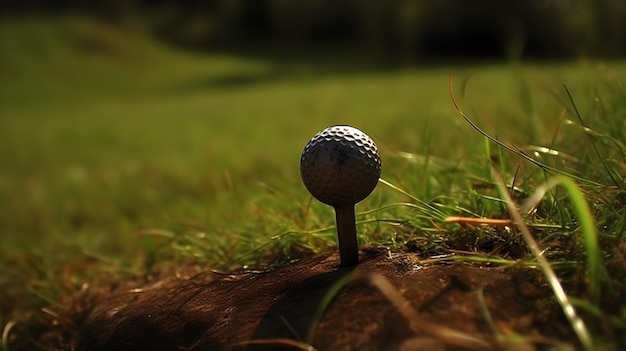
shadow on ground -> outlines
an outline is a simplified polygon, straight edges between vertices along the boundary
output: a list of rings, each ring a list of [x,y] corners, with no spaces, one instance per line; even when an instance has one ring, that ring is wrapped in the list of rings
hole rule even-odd
[[[502,349],[507,335],[521,335],[528,347],[559,342],[573,343],[574,338],[547,287],[535,271],[502,269],[460,264],[424,264],[411,254],[389,255],[385,249],[366,248],[362,251],[360,264],[353,268],[339,268],[338,254],[323,254],[271,272],[230,275],[202,274],[187,279],[170,278],[137,288],[123,288],[101,298],[82,325],[77,350],[299,350],[295,342],[309,343],[312,350],[428,350]],[[381,286],[372,283],[372,273],[391,284],[393,292],[400,297],[394,300]],[[315,318],[330,290],[342,286],[330,304],[322,309],[319,321]],[[341,281],[349,281],[346,285],[337,285]]]

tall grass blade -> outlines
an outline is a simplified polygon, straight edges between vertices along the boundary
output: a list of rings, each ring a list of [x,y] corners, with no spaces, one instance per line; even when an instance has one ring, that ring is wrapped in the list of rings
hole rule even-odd
[[[293,349],[297,349],[305,351],[316,351],[318,350],[311,345],[290,339],[282,338],[277,338],[275,339],[256,339],[240,342],[235,345],[242,346],[266,346],[268,347],[273,346],[277,348],[281,348],[288,347]]]
[[[597,156],[600,160],[603,166],[611,179],[615,185],[619,189],[620,187],[619,182],[615,179],[606,162],[604,158],[598,149],[593,136],[589,133],[585,133],[589,138],[591,144]],[[569,89],[566,84],[562,84],[565,90],[571,103],[576,115],[579,120],[581,125],[585,131],[589,129],[585,124],[579,111],[576,105]]]
[[[446,218],[445,214],[433,206],[427,203],[413,195],[402,189],[381,178],[380,177],[379,182],[399,192],[408,197],[422,206],[421,210],[430,215],[442,220]]]
[[[561,174],[577,180],[581,182],[600,187],[607,187],[604,185],[563,171],[536,160],[524,152],[519,148],[514,146],[510,146],[493,137],[483,130],[473,122],[469,118],[461,109],[454,95],[452,84],[452,75],[449,78],[449,90],[453,104],[456,110],[471,127],[494,143],[508,151],[519,156],[532,163],[544,170],[553,174]]]
[[[436,323],[433,323],[421,317],[417,310],[414,309],[408,300],[380,273],[374,273],[369,275],[369,282],[374,286],[379,289],[384,296],[391,302],[398,311],[409,323],[409,327],[414,331],[421,334],[422,333],[436,337],[449,345],[472,350],[492,350],[491,345],[486,341],[469,334],[454,330]]]
[[[566,177],[557,177],[538,187],[534,194],[523,203],[519,209],[523,212],[528,211],[529,208],[534,207],[549,190],[557,185],[561,185],[565,187],[582,231],[583,241],[583,245],[587,261],[586,273],[589,283],[589,289],[588,293],[592,303],[597,306],[600,300],[601,289],[608,280],[608,273],[604,264],[601,251],[598,245],[598,235],[591,211],[583,194],[574,181]]]
[[[0,341],[0,350],[4,351],[8,351],[9,349],[9,338],[12,328],[18,323],[14,320],[9,320],[6,324],[3,329]]]
[[[583,238],[583,244],[587,261],[587,273],[589,280],[589,293],[592,303],[597,306],[600,301],[601,291],[602,287],[607,280],[608,274],[604,265],[601,252],[598,245],[598,235],[591,211],[583,194],[574,181],[565,177],[558,177],[555,182],[565,187],[574,210],[581,227]]]
[[[570,323],[581,344],[586,351],[590,351],[594,350],[594,345],[588,330],[583,320],[577,313],[573,305],[566,294],[558,278],[551,265],[543,255],[541,250],[527,227],[524,223],[524,219],[516,207],[508,192],[507,188],[500,174],[493,170],[492,175],[496,181],[500,194],[506,202],[507,208],[511,217],[516,224],[533,255],[537,260],[541,269],[549,283],[557,300]]]
[[[325,312],[334,299],[339,293],[353,277],[353,274],[346,274],[338,279],[329,289],[323,297],[312,319],[305,341],[307,344],[311,344],[313,340],[317,327]]]

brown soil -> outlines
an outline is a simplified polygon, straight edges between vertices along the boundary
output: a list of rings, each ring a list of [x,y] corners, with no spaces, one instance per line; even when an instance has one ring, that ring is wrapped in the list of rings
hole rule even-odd
[[[425,264],[411,254],[395,254],[391,258],[385,249],[362,249],[360,265],[350,268],[339,268],[339,258],[337,253],[323,254],[271,272],[230,275],[207,273],[184,279],[174,277],[137,289],[120,288],[108,296],[101,298],[82,325],[77,350],[297,350],[294,341],[305,340],[311,327],[315,327],[310,350],[432,350],[499,349],[532,350],[562,342],[573,344],[575,338],[545,283],[537,272],[522,269],[510,270],[461,264]],[[315,317],[330,289],[347,276],[350,282],[341,289],[316,322]]]

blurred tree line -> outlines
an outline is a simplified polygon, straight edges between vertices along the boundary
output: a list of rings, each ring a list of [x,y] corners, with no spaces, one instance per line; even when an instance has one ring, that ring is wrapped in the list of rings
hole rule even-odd
[[[387,58],[427,59],[508,58],[560,58],[592,56],[613,57],[623,56],[626,52],[626,0],[335,0],[93,0],[88,2],[77,0],[0,0],[0,11],[6,15],[28,12],[56,12],[81,11],[115,23],[140,19],[154,35],[173,44],[197,49],[288,48],[292,50],[349,49]]]

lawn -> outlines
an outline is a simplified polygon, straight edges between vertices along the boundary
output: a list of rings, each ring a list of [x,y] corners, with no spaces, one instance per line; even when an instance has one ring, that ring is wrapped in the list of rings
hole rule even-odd
[[[581,236],[578,213],[562,187],[551,188],[527,222],[546,226],[533,231],[566,285],[579,300],[596,339],[611,346],[622,344],[626,321],[623,281],[614,274],[626,271],[625,149],[626,139],[626,63],[580,60],[564,63],[501,63],[432,67],[408,66],[378,69],[300,59],[273,60],[263,56],[188,53],[165,47],[146,38],[140,31],[121,32],[98,23],[75,18],[65,21],[26,19],[0,22],[0,160],[0,319],[4,331],[2,345],[5,350],[27,349],[34,342],[45,348],[55,348],[54,336],[46,335],[46,320],[83,289],[191,263],[222,270],[276,267],[319,252],[335,250],[333,210],[312,200],[299,179],[299,157],[306,142],[318,131],[332,124],[351,124],[367,132],[378,144],[383,162],[382,179],[374,193],[356,208],[361,244],[385,245],[399,251],[412,247],[421,256],[448,254],[456,242],[450,238],[468,228],[441,222],[444,216],[508,217],[491,174],[491,159],[519,202],[523,200],[557,174],[496,146],[471,127],[454,108],[448,87],[450,75],[456,99],[469,118],[492,137],[526,152],[532,159],[574,177],[588,202],[599,238],[602,259],[614,279],[602,286],[600,300],[590,301],[586,280],[574,277],[589,261]],[[498,256],[506,266],[535,262],[529,251],[513,254],[477,245],[460,259],[487,262],[487,257]],[[493,234],[489,228],[471,230],[479,239]],[[432,205],[438,212],[423,210],[419,201]],[[573,101],[583,121],[575,115]]]

